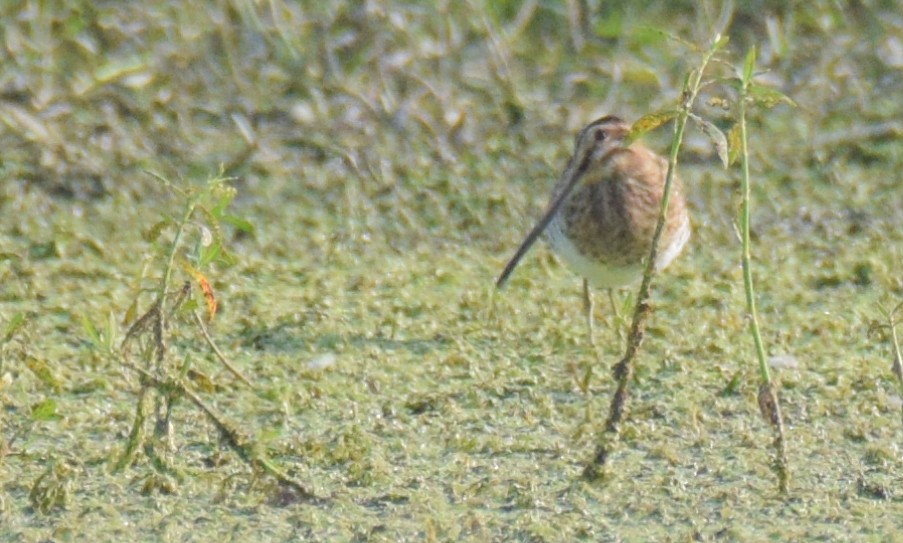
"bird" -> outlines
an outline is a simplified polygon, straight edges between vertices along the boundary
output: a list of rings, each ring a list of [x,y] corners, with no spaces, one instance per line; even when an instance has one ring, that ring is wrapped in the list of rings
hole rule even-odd
[[[496,287],[501,288],[532,245],[544,234],[555,253],[575,272],[583,278],[583,302],[590,342],[594,346],[593,305],[590,287],[610,289],[628,286],[642,278],[660,212],[668,169],[668,161],[638,141],[628,144],[626,140],[631,126],[618,116],[608,115],[595,120],[582,129],[575,138],[574,151],[562,175],[554,186],[545,213],[525,238],[496,281]],[[669,205],[655,265],[657,271],[663,270],[682,252],[691,235],[690,219],[682,182],[674,175]]]

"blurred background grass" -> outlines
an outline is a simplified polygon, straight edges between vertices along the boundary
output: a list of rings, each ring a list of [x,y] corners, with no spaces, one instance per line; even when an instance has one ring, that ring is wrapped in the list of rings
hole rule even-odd
[[[870,323],[903,296],[901,273],[903,17],[899,2],[720,3],[506,2],[235,2],[7,2],[0,9],[0,327],[21,312],[26,322],[2,347],[2,515],[6,540],[131,537],[137,527],[146,539],[245,538],[615,540],[863,538],[877,541],[901,528],[900,408],[884,334],[868,335]],[[766,340],[784,389],[795,490],[790,500],[778,500],[767,464],[767,429],[756,413],[751,345],[746,335],[735,235],[737,172],[721,170],[705,137],[693,132],[681,160],[696,228],[690,251],[658,282],[657,306],[614,479],[604,486],[583,485],[577,477],[607,403],[610,380],[600,368],[590,397],[580,393],[571,374],[593,358],[583,341],[577,280],[543,249],[535,251],[504,292],[493,294],[492,280],[540,209],[571,151],[574,132],[600,114],[632,119],[675,102],[694,51],[723,26],[735,63],[753,44],[760,48],[758,81],[792,96],[799,108],[778,107],[753,119],[754,239]],[[187,406],[178,416],[179,453],[188,475],[173,495],[140,492],[151,466],[138,464],[124,474],[107,473],[132,417],[135,382],[86,343],[79,319],[119,322],[136,295],[144,303],[154,253],[141,235],[180,204],[147,170],[185,184],[200,183],[223,168],[240,191],[236,210],[256,225],[255,235],[231,234],[237,263],[211,273],[222,305],[214,333],[260,388],[252,393],[225,385],[209,398],[263,442],[276,460],[331,501],[321,507],[273,504],[273,491],[217,446],[217,435]],[[46,514],[37,513],[28,492],[54,479],[65,497]],[[60,419],[35,421],[31,409],[47,399],[54,399]],[[621,346],[610,326],[601,364],[615,361]],[[724,127],[728,114],[704,99],[699,112]],[[647,138],[662,151],[668,136],[664,130]],[[177,348],[202,358],[189,341]]]

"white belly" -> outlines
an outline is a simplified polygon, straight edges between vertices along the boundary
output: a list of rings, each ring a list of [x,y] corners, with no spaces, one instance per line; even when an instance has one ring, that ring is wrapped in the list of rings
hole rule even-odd
[[[548,230],[548,239],[554,251],[572,270],[585,279],[593,286],[597,288],[616,288],[630,285],[641,278],[644,270],[643,262],[627,265],[612,265],[596,260],[587,258],[563,232],[560,218],[556,217],[550,224]],[[683,222],[668,245],[662,246],[657,257],[656,270],[660,271],[669,265],[682,251],[689,239],[691,232],[689,219],[685,217]]]
[[[641,264],[625,266],[611,266],[585,257],[567,237],[562,235],[550,240],[555,252],[566,264],[569,268],[588,281],[593,286],[597,288],[615,288],[629,285],[637,280],[642,276],[643,268]]]

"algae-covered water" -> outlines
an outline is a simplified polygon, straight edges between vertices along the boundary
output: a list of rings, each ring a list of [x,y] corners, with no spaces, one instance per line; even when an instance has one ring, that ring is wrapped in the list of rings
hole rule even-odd
[[[769,1],[723,13],[716,3],[614,7],[601,2],[330,2],[209,3],[21,2],[0,7],[0,449],[0,541],[688,541],[892,541],[903,533],[903,399],[894,372],[888,313],[903,300],[903,101],[903,18],[895,2],[811,3],[795,7]],[[631,120],[674,105],[703,45],[719,30],[732,39],[714,65],[695,112],[728,132],[732,123],[730,76],[753,44],[758,47],[757,83],[782,91],[796,102],[750,112],[753,267],[765,346],[780,388],[791,474],[790,494],[781,495],[771,466],[771,432],[756,406],[758,374],[747,322],[737,232],[740,170],[722,168],[708,138],[691,126],[679,165],[693,215],[694,235],[685,251],[654,283],[652,317],[631,387],[629,411],[603,481],[581,478],[607,414],[614,381],[607,368],[623,354],[623,324],[597,292],[597,349],[587,344],[578,279],[540,244],[529,254],[503,291],[493,288],[496,276],[539,214],[583,124],[609,112]],[[317,497],[305,500],[235,453],[206,413],[187,397],[175,394],[167,448],[150,438],[156,415],[150,406],[142,443],[125,469],[115,469],[129,442],[143,381],[137,370],[147,339],[123,355],[119,348],[130,327],[152,307],[185,204],[220,172],[237,192],[228,209],[199,212],[183,227],[170,289],[208,279],[219,306],[208,333],[251,387],[221,365],[185,308],[168,316],[166,377],[178,380],[240,434],[257,454]],[[666,154],[670,129],[647,134],[646,144]],[[198,261],[212,238],[228,252]],[[188,307],[206,312],[199,288]],[[595,371],[587,389],[580,382],[590,364]]]

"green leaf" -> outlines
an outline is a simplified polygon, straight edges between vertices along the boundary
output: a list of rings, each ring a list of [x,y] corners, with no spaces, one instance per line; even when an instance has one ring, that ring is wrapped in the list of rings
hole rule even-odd
[[[94,347],[101,348],[103,343],[99,333],[91,320],[87,316],[83,315],[81,317],[81,322],[83,330]]]
[[[626,139],[628,144],[636,140],[641,137],[646,133],[674,119],[678,114],[679,110],[667,110],[656,112],[645,115],[633,123]]]
[[[727,169],[729,165],[728,152],[728,142],[726,137],[720,129],[712,123],[694,114],[690,114],[690,118],[699,126],[703,133],[707,135],[710,140],[713,144],[724,168]]]
[[[32,406],[31,415],[32,420],[37,421],[54,421],[62,419],[62,416],[57,413],[57,403],[52,399],[46,399]]]
[[[226,214],[221,217],[222,221],[233,226],[235,228],[240,231],[255,236],[256,230],[252,223],[244,218],[229,214]]]
[[[83,315],[81,317],[82,328],[93,348],[109,353],[113,351],[117,327],[115,316],[111,310],[104,328],[104,334],[101,334],[95,325],[87,316]]]
[[[113,311],[110,311],[108,315],[106,331],[103,346],[106,352],[112,352],[114,348],[117,326],[116,319]]]
[[[742,376],[743,376],[741,371],[736,371],[732,376],[730,380],[727,384],[721,391],[719,395],[723,397],[732,396],[736,395],[740,387],[742,380]]]
[[[231,204],[237,192],[233,190],[223,190],[221,186],[218,192],[219,197],[215,205],[211,211],[212,215],[217,218],[221,218],[225,211]]]
[[[716,51],[724,48],[729,43],[730,39],[728,35],[722,35],[718,34],[720,35],[716,35],[716,38],[711,49]]]
[[[754,45],[748,52],[745,59],[744,63],[743,74],[743,83],[748,86],[752,80],[753,72],[755,67],[756,57],[756,49]]]
[[[796,103],[784,94],[772,88],[759,85],[751,84],[747,90],[747,94],[753,105],[760,106],[767,108],[771,108],[778,104],[783,103],[795,107]]]
[[[24,312],[17,312],[7,325],[4,332],[3,338],[0,342],[0,345],[8,342],[25,323],[25,317]]]
[[[728,163],[732,164],[736,163],[742,149],[740,127],[740,123],[735,123],[728,132],[727,140],[728,138]]]
[[[218,242],[214,242],[208,246],[201,246],[198,257],[198,261],[197,264],[199,268],[203,268],[218,258],[222,251],[222,245]]]
[[[137,317],[138,305],[138,301],[137,296],[127,309],[126,313],[123,319],[123,325],[130,326],[134,322]]]

